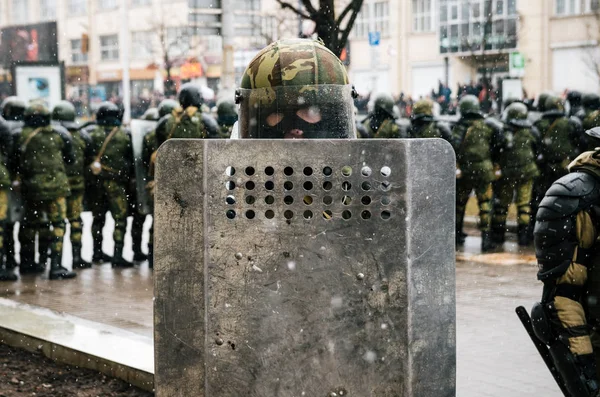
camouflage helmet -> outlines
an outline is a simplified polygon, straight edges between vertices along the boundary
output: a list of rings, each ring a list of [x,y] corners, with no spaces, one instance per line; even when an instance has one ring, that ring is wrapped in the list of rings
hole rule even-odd
[[[144,113],[141,118],[143,120],[153,121],[157,121],[159,119],[159,115],[158,110],[156,107],[149,107]]]
[[[480,108],[480,103],[477,97],[473,95],[465,95],[459,102],[459,111],[462,118],[483,118]]]
[[[238,116],[235,103],[231,100],[221,100],[217,105],[217,120],[220,125],[231,126],[238,120]]]
[[[504,109],[508,108],[512,103],[518,102],[522,102],[522,100],[516,97],[512,96],[507,98],[503,101],[503,105]]]
[[[240,137],[247,138],[341,138],[355,137],[353,114],[353,100],[354,90],[349,83],[347,71],[339,58],[335,55],[320,42],[312,39],[288,39],[275,42],[260,51],[250,63],[243,75],[240,88],[236,93],[236,101],[240,106]]]
[[[5,98],[0,106],[2,109],[2,117],[7,120],[14,121],[22,121],[26,107],[27,107],[26,103],[22,100],[15,96],[11,96],[6,98]]]
[[[600,97],[598,94],[592,93],[586,93],[582,95],[582,103],[583,107],[587,110],[599,110],[600,108]]]
[[[375,98],[373,104],[373,110],[375,114],[379,114],[390,117],[396,117],[394,110],[395,103],[393,98],[390,94],[384,93],[379,93]]]
[[[527,128],[531,127],[531,122],[528,121],[528,109],[526,105],[520,102],[514,102],[507,107],[504,112],[502,119],[510,125],[517,127],[522,127]]]
[[[172,112],[180,106],[178,101],[173,99],[164,99],[159,103],[158,108],[158,112],[159,118],[161,118],[172,113]]]
[[[559,97],[555,96],[549,96],[546,100],[544,104],[545,112],[544,110],[544,115],[550,115],[563,116],[565,113],[565,103],[563,99]]]
[[[38,127],[44,127],[49,125],[51,120],[51,115],[50,111],[46,105],[40,102],[34,102],[29,105],[25,110],[24,115],[24,122],[26,126],[37,128]]]
[[[74,105],[68,101],[62,100],[53,108],[51,118],[52,116],[52,120],[57,122],[63,126],[68,129],[74,129],[78,128],[76,121],[76,113]]]
[[[117,126],[121,125],[121,121],[122,115],[121,109],[115,104],[111,102],[102,102],[99,107],[96,113],[96,124],[103,126]]]
[[[434,106],[432,101],[427,99],[421,99],[414,104],[411,116],[411,119],[416,120],[433,120],[433,106]]]
[[[191,106],[199,108],[203,105],[203,98],[201,92],[201,88],[197,84],[191,83],[187,83],[182,85],[179,92],[178,97],[179,102],[184,109]]]

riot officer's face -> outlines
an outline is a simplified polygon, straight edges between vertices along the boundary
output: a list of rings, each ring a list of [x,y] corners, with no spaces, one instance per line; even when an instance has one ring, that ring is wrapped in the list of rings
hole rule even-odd
[[[310,107],[308,108],[302,108],[296,111],[295,114],[289,114],[286,121],[286,114],[282,113],[272,113],[266,117],[266,124],[272,128],[276,128],[281,122],[283,129],[283,139],[305,139],[305,130],[309,129],[321,122],[322,118],[320,110],[316,107]],[[293,122],[290,125],[289,121]]]

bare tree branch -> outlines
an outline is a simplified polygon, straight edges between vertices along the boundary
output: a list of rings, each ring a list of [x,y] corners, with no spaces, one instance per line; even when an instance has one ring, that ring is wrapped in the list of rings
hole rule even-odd
[[[313,19],[311,16],[306,14],[302,12],[292,5],[282,0],[276,0],[280,6],[284,9],[289,9],[298,15],[306,19]]]
[[[353,2],[354,6],[352,13],[348,22],[346,26],[342,31],[342,35],[339,42],[341,48],[344,48],[346,44],[352,29],[357,18],[358,14],[362,8],[363,0],[357,0],[359,1]],[[341,14],[339,20],[338,18],[338,23],[341,23]],[[345,11],[346,12],[350,8],[350,4]]]
[[[312,4],[311,0],[302,0],[302,3],[305,8],[308,12],[310,14],[314,16],[315,16],[320,12],[316,10]]]

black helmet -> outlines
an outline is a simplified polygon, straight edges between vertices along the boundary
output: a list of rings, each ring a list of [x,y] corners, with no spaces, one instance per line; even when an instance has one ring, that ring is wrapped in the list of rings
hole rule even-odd
[[[203,104],[203,100],[200,87],[196,84],[192,83],[187,83],[182,85],[178,95],[179,102],[184,109],[188,107],[193,106],[199,108]]]
[[[78,124],[75,121],[76,117],[76,113],[74,105],[68,101],[62,100],[53,108],[52,113],[52,120],[57,122],[64,127],[68,129],[74,129],[78,128]]]
[[[544,113],[546,110],[545,106],[547,98],[553,95],[552,94],[548,92],[542,92],[537,98],[536,103],[536,107],[537,111]]]
[[[30,104],[26,109],[24,113],[24,122],[26,126],[37,128],[38,127],[44,127],[50,125],[51,115],[49,109],[42,103],[39,102]]]
[[[99,107],[96,113],[96,121],[98,125],[105,126],[117,126],[121,125],[121,121],[122,115],[121,109],[115,104],[111,102],[102,102]]]
[[[23,121],[24,115],[25,110],[27,106],[24,101],[15,96],[11,96],[4,99],[1,104],[2,112],[2,116],[5,120],[14,121]]]
[[[219,102],[217,106],[217,117],[219,124],[223,125],[232,126],[238,120],[238,116],[235,104],[233,100],[224,100]]]
[[[600,109],[600,97],[598,94],[592,93],[585,93],[582,97],[582,103],[583,107],[587,110],[591,110],[592,111]]]
[[[569,91],[567,95],[567,100],[572,108],[581,106],[582,96],[581,92],[577,91]]]
[[[176,100],[172,99],[164,99],[163,102],[162,100],[158,106],[159,119],[165,116],[166,115],[171,114],[174,110],[180,106],[178,102]]]
[[[519,128],[529,128],[533,125],[528,119],[528,109],[526,105],[520,102],[514,102],[505,109],[503,116],[503,121],[507,122],[510,125]]]
[[[394,109],[394,101],[393,97],[389,94],[385,93],[381,93],[376,96],[374,100],[373,109],[374,113],[395,118]]]

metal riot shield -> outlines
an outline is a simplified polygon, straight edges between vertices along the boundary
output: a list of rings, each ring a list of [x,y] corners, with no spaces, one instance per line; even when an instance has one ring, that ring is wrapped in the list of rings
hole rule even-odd
[[[156,128],[157,123],[156,121],[133,119],[130,126],[135,165],[136,187],[138,211],[143,215],[151,214],[151,199],[148,194],[146,187],[148,180],[148,170],[143,161],[142,157],[144,141],[144,137]]]
[[[170,140],[159,149],[156,178],[155,223],[155,384],[157,396],[263,397],[320,396],[407,396],[432,397],[455,396],[455,275],[454,220],[455,162],[452,147],[441,139],[380,140]]]

